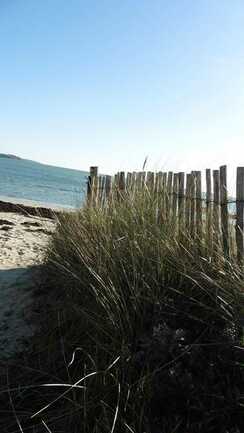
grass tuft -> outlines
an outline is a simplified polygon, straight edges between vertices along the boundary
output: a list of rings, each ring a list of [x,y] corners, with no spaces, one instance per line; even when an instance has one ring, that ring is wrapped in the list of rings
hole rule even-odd
[[[49,431],[92,433],[187,433],[203,433],[207,432],[236,433],[244,431],[244,392],[243,301],[244,275],[233,254],[229,260],[223,256],[218,245],[212,250],[209,245],[207,234],[200,239],[191,237],[176,220],[163,211],[158,198],[147,192],[142,194],[137,193],[111,200],[106,206],[87,207],[76,213],[60,215],[57,228],[51,239],[46,257],[45,272],[48,276],[51,304],[46,332],[39,341],[46,358],[46,368],[59,378],[45,382],[45,390],[32,417],[36,430],[42,425]]]

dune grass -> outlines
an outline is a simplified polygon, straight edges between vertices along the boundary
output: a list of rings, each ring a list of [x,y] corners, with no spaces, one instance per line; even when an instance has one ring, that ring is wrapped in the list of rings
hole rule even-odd
[[[210,255],[207,241],[193,239],[162,211],[158,198],[147,192],[142,194],[128,194],[119,200],[113,198],[105,207],[88,206],[79,212],[60,215],[57,229],[53,235],[47,252],[45,270],[49,284],[50,312],[45,334],[40,337],[39,343],[43,349],[47,367],[52,371],[42,390],[37,409],[32,415],[33,431],[97,433],[202,433],[209,432],[236,433],[244,431],[244,355],[242,322],[243,312],[243,268],[238,265],[234,258],[228,260],[222,256],[218,247]]]

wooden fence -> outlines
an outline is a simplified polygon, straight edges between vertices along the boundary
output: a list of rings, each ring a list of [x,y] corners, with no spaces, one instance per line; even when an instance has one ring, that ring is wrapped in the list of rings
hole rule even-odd
[[[230,252],[234,249],[239,261],[244,261],[244,238],[243,234],[244,224],[244,167],[238,167],[236,174],[236,198],[231,200],[228,196],[227,181],[227,168],[225,164],[217,170],[206,169],[204,178],[201,171],[193,171],[187,174],[183,172],[175,173],[171,172],[127,172],[120,172],[112,176],[98,175],[98,167],[91,167],[87,187],[87,199],[89,204],[103,206],[112,198],[123,199],[127,193],[132,194],[138,191],[144,191],[152,196],[160,197],[161,212],[172,220],[177,219],[178,223],[185,231],[190,233],[192,237],[196,236],[201,239],[202,235],[209,237],[208,241],[220,245],[226,257],[229,257]],[[235,208],[230,212],[230,205]]]

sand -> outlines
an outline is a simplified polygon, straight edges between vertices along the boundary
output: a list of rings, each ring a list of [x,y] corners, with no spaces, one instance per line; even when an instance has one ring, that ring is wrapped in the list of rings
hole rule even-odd
[[[46,218],[34,217],[30,217],[14,213],[0,212],[0,269],[12,267],[24,267],[40,263],[42,262],[43,254],[50,235],[55,227],[55,221]]]
[[[35,327],[32,321],[32,308],[37,288],[38,277],[43,260],[45,248],[46,248],[51,234],[55,228],[56,222],[53,220],[45,218],[23,215],[16,213],[0,212],[0,360],[12,357],[17,353],[28,347],[28,343],[35,330]]]

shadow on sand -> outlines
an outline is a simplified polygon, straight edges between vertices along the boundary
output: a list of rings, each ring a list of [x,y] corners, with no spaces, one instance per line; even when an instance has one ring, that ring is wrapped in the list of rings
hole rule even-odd
[[[0,361],[12,357],[17,353],[28,347],[28,339],[33,336],[35,328],[32,320],[32,308],[36,291],[38,288],[38,284],[40,277],[41,265],[36,266],[14,268],[0,269]]]

